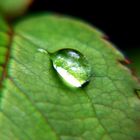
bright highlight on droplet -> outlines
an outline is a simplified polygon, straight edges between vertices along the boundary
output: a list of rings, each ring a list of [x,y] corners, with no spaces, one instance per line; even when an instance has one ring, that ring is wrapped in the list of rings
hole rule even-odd
[[[73,87],[82,87],[85,83],[89,82],[91,75],[91,68],[86,58],[79,52],[75,50],[71,49],[62,49],[53,54],[52,57],[53,66],[54,68],[62,79],[64,81],[68,84]]]
[[[42,53],[48,53],[45,49],[41,48],[38,48],[38,51]]]

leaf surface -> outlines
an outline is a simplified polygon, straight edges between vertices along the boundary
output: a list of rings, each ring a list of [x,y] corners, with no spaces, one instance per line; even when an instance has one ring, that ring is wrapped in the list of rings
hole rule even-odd
[[[134,93],[134,90],[139,88],[138,81],[132,76],[130,71],[118,61],[125,61],[124,56],[111,44],[103,39],[104,34],[82,22],[65,17],[46,14],[41,14],[43,15],[32,16],[18,22],[14,28],[14,35],[11,46],[10,58],[8,68],[8,77],[6,78],[4,83],[5,87],[2,91],[2,96],[0,116],[0,140],[69,140],[140,140],[140,128],[139,124],[140,120],[140,101]],[[88,85],[82,88],[73,89],[66,86],[60,79],[53,68],[52,63],[48,54],[39,50],[46,50],[51,53],[53,53],[64,48],[68,48],[75,49],[82,53],[87,59],[92,68],[92,78]]]

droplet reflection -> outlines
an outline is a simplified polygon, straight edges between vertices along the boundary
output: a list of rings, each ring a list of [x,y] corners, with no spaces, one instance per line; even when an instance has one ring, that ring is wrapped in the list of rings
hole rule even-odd
[[[75,50],[71,49],[62,49],[53,54],[52,57],[53,66],[54,68],[63,80],[64,81],[70,85],[70,86],[75,87],[81,87],[87,83],[88,82],[89,82],[91,75],[91,68],[86,58],[79,52]]]

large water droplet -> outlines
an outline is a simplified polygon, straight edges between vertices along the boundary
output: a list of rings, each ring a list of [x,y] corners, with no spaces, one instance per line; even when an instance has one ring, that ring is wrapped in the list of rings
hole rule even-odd
[[[81,87],[87,83],[88,82],[89,82],[91,75],[91,68],[87,60],[84,55],[83,55],[79,52],[75,50],[71,49],[63,49],[58,51],[52,55],[52,60],[54,69],[55,69],[62,79],[64,81],[70,85],[70,86],[75,87]]]

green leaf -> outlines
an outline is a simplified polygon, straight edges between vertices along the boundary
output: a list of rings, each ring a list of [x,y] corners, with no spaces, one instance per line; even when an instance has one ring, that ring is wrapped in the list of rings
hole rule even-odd
[[[1,102],[0,121],[0,140],[82,140],[136,140],[140,139],[140,99],[135,95],[134,90],[140,88],[138,81],[132,76],[130,71],[119,62],[125,60],[124,56],[110,43],[103,39],[104,35],[96,29],[80,21],[71,19],[66,17],[50,15],[51,14],[43,14],[41,15],[32,16],[18,22],[14,28],[14,35],[11,47],[11,53],[8,68],[8,76],[4,81],[5,87],[2,92],[3,97]],[[47,52],[52,53],[65,48],[76,49],[84,55],[87,59],[92,68],[92,77],[88,85],[84,87],[72,89],[63,83],[58,76],[53,68],[49,54],[39,50],[47,50]]]
[[[5,75],[5,70],[4,70],[6,67],[7,62],[6,58],[7,60],[7,55],[9,43],[10,41],[10,37],[9,33],[10,29],[7,24],[1,16],[0,17],[0,92],[1,90],[1,89],[3,85],[2,84],[3,79],[4,81]],[[0,96],[1,98],[1,93]]]

